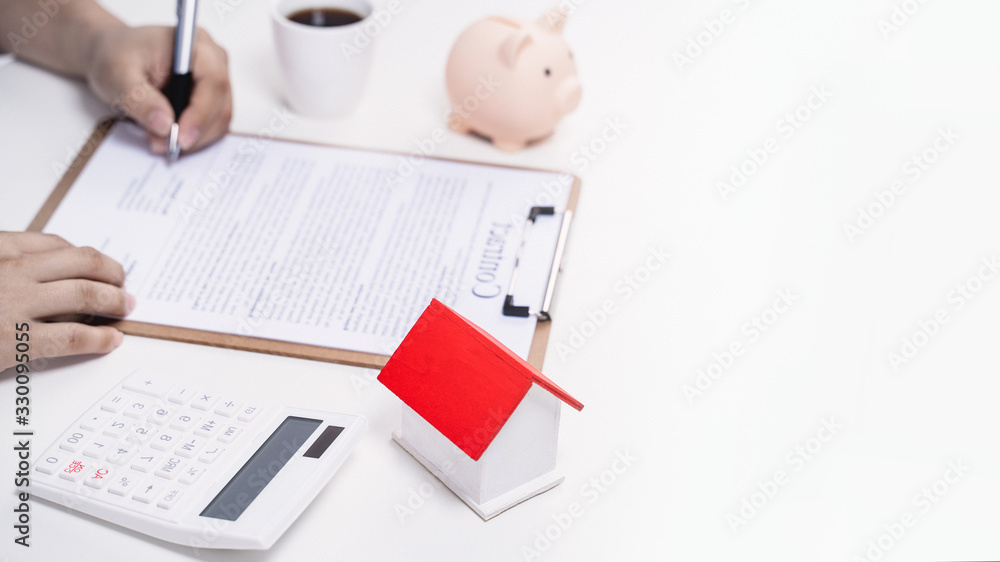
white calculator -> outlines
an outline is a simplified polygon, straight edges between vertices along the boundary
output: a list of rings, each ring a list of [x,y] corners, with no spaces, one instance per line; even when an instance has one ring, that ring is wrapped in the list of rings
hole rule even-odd
[[[267,549],[277,540],[334,475],[367,430],[364,417],[277,406],[211,390],[155,372],[140,370],[127,377],[80,417],[34,464],[33,494],[105,520],[166,541],[201,548],[238,549]]]

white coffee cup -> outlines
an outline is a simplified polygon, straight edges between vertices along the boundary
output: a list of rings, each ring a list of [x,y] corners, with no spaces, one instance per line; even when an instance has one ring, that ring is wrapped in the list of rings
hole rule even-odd
[[[322,118],[343,117],[351,112],[360,98],[371,62],[373,47],[369,40],[361,50],[355,46],[357,33],[363,33],[363,26],[373,10],[371,3],[366,0],[270,0],[273,33],[280,64],[285,81],[285,92],[292,109],[303,115]],[[360,22],[332,27],[318,27],[293,22],[287,16],[308,8],[335,8],[352,12],[362,17]]]

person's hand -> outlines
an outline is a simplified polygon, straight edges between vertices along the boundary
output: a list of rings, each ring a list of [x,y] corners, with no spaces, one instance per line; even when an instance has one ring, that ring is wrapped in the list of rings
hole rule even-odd
[[[87,79],[91,88],[102,100],[123,111],[146,129],[151,149],[157,153],[165,153],[171,125],[174,121],[173,109],[161,91],[171,74],[174,37],[174,27],[123,27],[103,33],[97,38],[87,73]],[[181,114],[179,125],[181,150],[187,152],[197,150],[221,138],[228,130],[232,112],[232,101],[226,52],[213,41],[206,31],[198,29],[191,62],[194,85],[189,105]]]
[[[87,314],[125,316],[134,308],[135,299],[123,289],[125,273],[118,263],[93,248],[73,246],[58,236],[28,232],[0,232],[0,372],[15,365],[18,327],[28,323],[30,356],[31,360],[47,357],[110,352],[122,343],[123,333],[109,326],[90,326],[75,322],[45,322],[46,319],[73,314]]]

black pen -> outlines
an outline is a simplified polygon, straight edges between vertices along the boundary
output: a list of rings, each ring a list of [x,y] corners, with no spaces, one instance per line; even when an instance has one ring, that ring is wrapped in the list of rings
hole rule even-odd
[[[178,24],[175,31],[172,73],[165,88],[164,92],[173,109],[175,118],[170,131],[168,142],[168,159],[172,162],[177,160],[180,154],[179,133],[179,122],[181,113],[188,105],[193,87],[193,80],[190,68],[194,43],[197,0],[178,0],[177,7]]]

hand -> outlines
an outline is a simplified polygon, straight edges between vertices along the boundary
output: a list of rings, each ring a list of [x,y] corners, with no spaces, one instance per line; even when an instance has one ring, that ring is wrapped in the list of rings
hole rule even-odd
[[[91,88],[102,100],[123,111],[146,129],[151,150],[161,154],[166,152],[168,134],[175,117],[171,105],[161,91],[169,77],[172,67],[174,27],[123,27],[103,33],[97,38],[87,73],[87,79]],[[196,34],[191,66],[194,82],[190,103],[182,113],[179,122],[181,150],[187,152],[197,150],[221,138],[228,130],[232,112],[232,102],[226,52],[213,41],[206,31],[199,29]]]
[[[89,326],[74,322],[44,322],[50,318],[71,314],[91,314],[125,316],[134,308],[135,299],[123,289],[125,273],[119,264],[93,248],[76,248],[58,236],[29,232],[0,232],[0,371],[15,365],[17,325],[29,323],[30,359],[92,353],[107,353],[119,346],[123,338],[121,332],[109,326]]]

